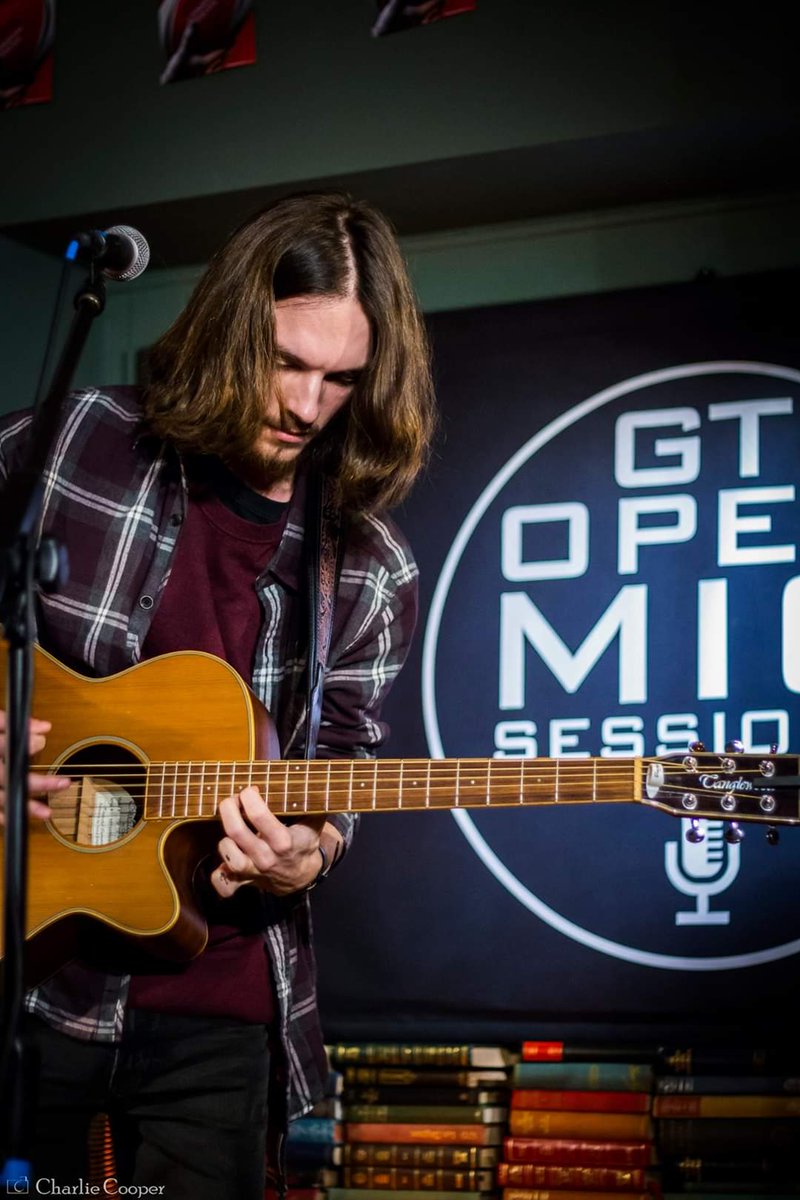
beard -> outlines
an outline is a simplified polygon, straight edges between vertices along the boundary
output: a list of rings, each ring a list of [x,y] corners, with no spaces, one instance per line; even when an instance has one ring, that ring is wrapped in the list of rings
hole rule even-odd
[[[308,445],[278,447],[258,441],[244,453],[235,459],[228,460],[226,465],[249,487],[263,495],[268,495],[277,489],[283,492],[290,489],[300,462],[306,457]]]

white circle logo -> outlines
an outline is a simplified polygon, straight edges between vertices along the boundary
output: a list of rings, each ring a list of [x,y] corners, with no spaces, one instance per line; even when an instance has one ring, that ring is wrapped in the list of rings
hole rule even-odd
[[[425,632],[422,667],[423,717],[432,757],[470,755],[588,757],[635,756],[676,751],[701,734],[716,749],[740,734],[757,754],[776,742],[783,753],[800,737],[800,586],[795,549],[798,426],[795,396],[800,370],[760,362],[713,361],[681,365],[636,376],[599,392],[565,412],[523,444],[476,498],[449,551],[434,592]],[[462,810],[452,814],[475,853],[496,879],[519,903],[565,936],[612,957],[650,967],[687,971],[718,971],[756,966],[800,952],[800,936],[764,947],[762,926],[752,926],[744,937],[719,898],[739,875],[739,849],[723,846],[720,822],[708,822],[709,838],[700,857],[683,848],[679,823],[672,821],[659,886],[674,910],[677,892],[695,901],[669,919],[669,948],[643,949],[610,932],[615,919],[595,905],[584,918],[563,911],[522,878],[525,868],[516,856],[520,822],[532,814],[514,812],[515,825],[497,850],[493,828]],[[560,847],[573,886],[584,860],[570,866],[570,846]],[[781,847],[784,866],[795,852],[790,831]],[[470,695],[470,718],[459,710],[464,693]],[[703,953],[715,943],[732,952]]]

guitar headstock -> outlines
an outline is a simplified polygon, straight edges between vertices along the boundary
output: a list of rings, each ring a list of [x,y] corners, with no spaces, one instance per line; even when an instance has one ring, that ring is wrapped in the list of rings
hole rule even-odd
[[[730,752],[712,753],[693,746],[689,751],[648,760],[642,802],[684,818],[701,818],[739,822],[758,822],[774,826],[800,824],[800,756],[794,755]]]

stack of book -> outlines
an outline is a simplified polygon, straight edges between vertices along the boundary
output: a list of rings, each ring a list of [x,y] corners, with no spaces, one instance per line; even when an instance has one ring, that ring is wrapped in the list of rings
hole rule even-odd
[[[786,1050],[776,1051],[719,1048],[677,1051],[667,1055],[655,1083],[654,1118],[666,1185],[671,1195],[720,1196],[727,1194],[764,1197],[798,1196],[800,1187],[800,1058]]]
[[[328,1192],[328,1200],[485,1200],[494,1189],[494,1171],[506,1125],[509,1068],[516,1056],[500,1046],[394,1044],[348,1044],[328,1047],[332,1064],[344,1073],[344,1105],[345,1133],[341,1187]]]
[[[287,1200],[324,1200],[328,1189],[339,1184],[341,1177],[342,1146],[344,1129],[342,1095],[344,1082],[342,1073],[333,1069],[329,1072],[325,1097],[307,1115],[290,1124],[286,1146]]]
[[[565,1047],[563,1043],[524,1041],[520,1061],[513,1067],[509,1132],[496,1173],[503,1200],[601,1200],[613,1196],[620,1200],[650,1200],[659,1187],[657,1174],[652,1169],[656,1160],[651,1114],[654,1072],[647,1052],[607,1047]]]

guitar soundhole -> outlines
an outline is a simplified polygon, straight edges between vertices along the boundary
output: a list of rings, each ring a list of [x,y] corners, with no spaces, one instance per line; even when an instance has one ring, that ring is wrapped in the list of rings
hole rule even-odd
[[[73,785],[49,801],[53,814],[51,823],[62,837],[77,844],[89,846],[108,845],[125,837],[142,817],[144,804],[145,768],[141,761],[125,747],[111,743],[84,747],[64,760],[59,767],[58,774],[73,778]]]

